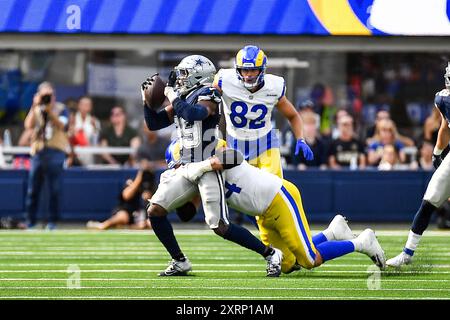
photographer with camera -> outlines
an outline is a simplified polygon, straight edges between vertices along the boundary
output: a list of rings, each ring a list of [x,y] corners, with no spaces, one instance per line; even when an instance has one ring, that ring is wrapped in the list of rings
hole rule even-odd
[[[31,165],[29,173],[28,185],[26,199],[26,217],[28,229],[34,227],[36,223],[36,215],[40,191],[44,185],[46,179],[49,187],[49,215],[47,223],[47,229],[54,229],[59,211],[59,195],[61,188],[63,166],[69,146],[67,131],[69,116],[68,111],[64,104],[56,101],[55,91],[52,84],[48,82],[43,82],[38,86],[38,90],[33,99],[33,103],[27,116],[24,123],[25,130],[32,130],[31,143]]]
[[[141,230],[151,228],[150,222],[147,218],[144,209],[148,201],[156,190],[155,177],[149,166],[145,166],[139,169],[134,179],[128,179],[118,197],[118,204],[114,209],[110,218],[102,222],[96,221],[88,221],[86,226],[88,229],[101,230],[106,230],[113,227],[120,227],[127,226],[131,229]]]

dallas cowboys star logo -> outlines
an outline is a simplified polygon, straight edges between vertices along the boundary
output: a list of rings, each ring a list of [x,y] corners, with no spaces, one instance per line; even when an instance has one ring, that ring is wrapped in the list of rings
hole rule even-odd
[[[203,67],[201,66],[205,63],[202,59],[198,58],[199,59],[195,60],[195,66],[198,66]]]

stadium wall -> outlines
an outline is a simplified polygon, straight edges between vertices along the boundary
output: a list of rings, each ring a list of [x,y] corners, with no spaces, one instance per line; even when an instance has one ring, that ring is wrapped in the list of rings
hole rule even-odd
[[[388,172],[370,171],[331,171],[311,170],[307,171],[285,171],[285,178],[297,185],[302,195],[304,208],[310,221],[315,222],[326,222],[337,213],[341,213],[348,217],[351,221],[398,222],[410,221],[417,209],[432,173],[425,171],[392,171]],[[85,221],[91,219],[99,220],[106,219],[117,204],[118,196],[126,179],[134,177],[136,171],[132,169],[116,170],[99,170],[69,169],[64,172],[61,205],[61,221]],[[25,206],[25,197],[28,172],[24,170],[0,170],[0,216],[22,217]],[[45,216],[46,208],[41,207],[39,217]],[[170,218],[174,221],[180,221],[173,213]],[[202,215],[196,215],[196,221],[202,221]]]

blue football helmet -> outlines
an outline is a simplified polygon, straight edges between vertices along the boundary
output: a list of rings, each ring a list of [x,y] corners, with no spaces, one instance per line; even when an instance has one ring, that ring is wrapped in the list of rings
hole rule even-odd
[[[168,168],[171,169],[181,162],[180,150],[180,146],[177,139],[173,139],[167,148],[165,152],[165,158]]]
[[[267,65],[267,58],[263,51],[259,47],[252,45],[247,45],[238,52],[236,56],[235,63],[235,67],[238,78],[247,89],[252,89],[260,85],[264,80],[264,76]],[[250,82],[246,81],[242,75],[241,71],[245,69],[246,70],[259,70],[259,74],[254,78],[254,81]]]

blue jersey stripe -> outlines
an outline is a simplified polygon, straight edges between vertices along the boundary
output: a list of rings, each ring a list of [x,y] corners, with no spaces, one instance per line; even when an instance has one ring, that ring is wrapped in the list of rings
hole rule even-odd
[[[299,209],[293,197],[292,196],[284,186],[282,186],[281,189],[283,193],[287,198],[294,209],[296,215],[297,221],[299,225],[304,239],[307,245],[308,249],[309,252],[312,258],[315,259],[316,255],[312,249],[311,244],[308,237],[302,221],[301,218]]]
[[[241,152],[244,156],[246,160],[250,160],[255,158],[259,156],[266,151],[271,149],[280,147],[280,143],[275,131],[271,130],[268,134],[257,139],[253,140],[243,140],[237,139],[231,136],[232,135],[227,135],[227,145],[232,148]]]

